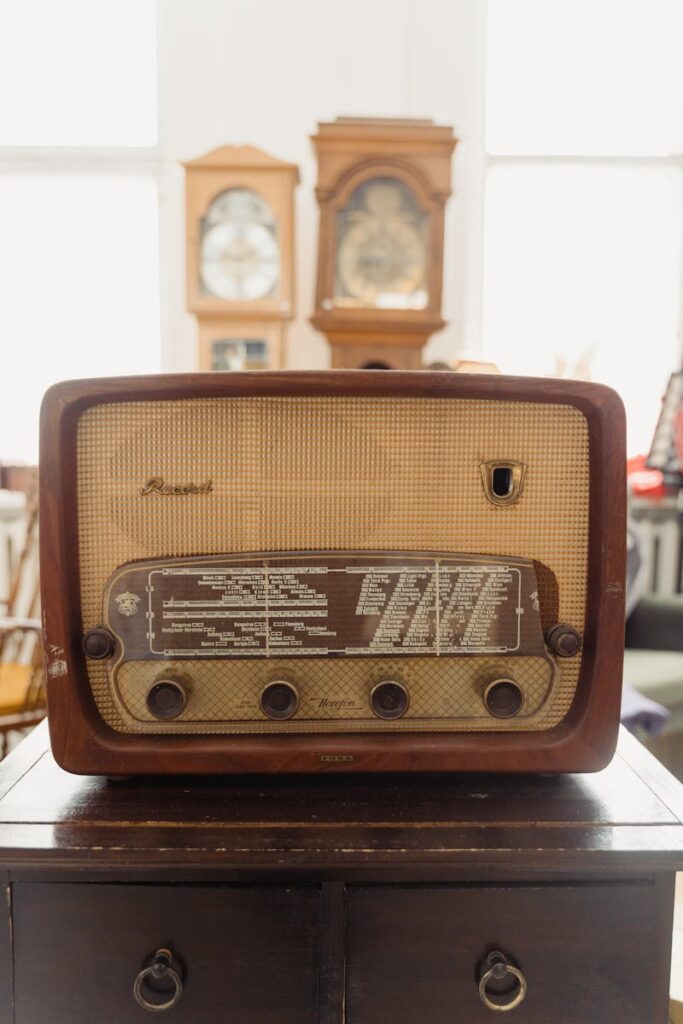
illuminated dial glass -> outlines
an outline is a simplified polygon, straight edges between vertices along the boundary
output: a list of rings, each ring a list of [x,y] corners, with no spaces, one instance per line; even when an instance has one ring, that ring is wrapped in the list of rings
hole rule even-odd
[[[385,177],[367,180],[355,190],[344,210],[337,215],[337,249],[335,295],[335,306],[362,306],[380,308],[419,309],[426,307],[428,298],[426,279],[427,251],[426,240],[428,219],[413,194],[403,182]]]
[[[202,223],[200,270],[202,288],[206,294],[230,300],[256,300],[276,295],[279,281],[280,261],[276,219],[269,205],[264,198],[252,190],[244,188],[233,188],[222,193],[213,200]]]

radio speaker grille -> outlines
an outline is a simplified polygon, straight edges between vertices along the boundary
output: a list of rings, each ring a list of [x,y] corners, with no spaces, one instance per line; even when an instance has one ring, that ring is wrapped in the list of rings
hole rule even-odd
[[[229,553],[311,550],[433,551],[515,556],[537,560],[554,573],[559,597],[558,621],[570,622],[583,633],[587,574],[589,459],[588,425],[581,412],[569,405],[463,399],[376,397],[228,397],[99,404],[88,409],[80,419],[78,431],[79,564],[84,629],[102,621],[104,584],[118,565],[135,560]],[[581,658],[561,662],[552,696],[533,725],[520,719],[503,723],[506,730],[548,729],[566,715],[576,690]],[[495,506],[485,497],[480,464],[497,460],[517,460],[527,467],[521,499],[511,506]],[[96,704],[106,722],[120,731],[146,731],[146,723],[131,724],[114,701],[105,665],[89,662],[88,673]],[[154,476],[171,485],[213,483],[209,493],[141,495],[145,482]],[[474,719],[459,727],[476,730],[502,727]],[[177,723],[175,731],[203,731],[201,726]]]

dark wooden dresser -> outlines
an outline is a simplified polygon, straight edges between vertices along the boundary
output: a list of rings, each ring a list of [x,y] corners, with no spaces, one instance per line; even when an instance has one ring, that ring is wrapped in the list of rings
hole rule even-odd
[[[119,782],[66,775],[52,761],[45,727],[40,727],[0,768],[0,857],[4,894],[0,922],[0,1021],[4,1024],[136,1024],[153,1019],[189,1024],[485,1024],[516,1001],[509,1019],[524,1024],[666,1024],[675,869],[683,867],[683,800],[680,786],[627,734],[611,767],[594,776],[540,777],[352,776],[142,779]]]

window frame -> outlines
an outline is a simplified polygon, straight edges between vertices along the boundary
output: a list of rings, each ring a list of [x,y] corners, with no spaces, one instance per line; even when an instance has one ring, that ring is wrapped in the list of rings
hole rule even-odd
[[[5,176],[33,176],[48,177],[67,176],[149,178],[155,186],[157,198],[157,241],[159,256],[157,301],[159,308],[159,369],[163,369],[167,357],[169,276],[168,271],[167,243],[168,239],[167,205],[164,201],[165,187],[165,169],[163,155],[165,151],[165,97],[162,89],[160,49],[162,41],[161,36],[160,0],[153,0],[153,14],[155,29],[154,58],[155,62],[156,120],[156,142],[148,146],[0,145],[0,179]]]
[[[484,269],[484,244],[485,214],[489,172],[493,168],[506,166],[525,167],[561,166],[628,167],[632,168],[655,167],[668,167],[678,172],[681,203],[681,244],[678,298],[678,321],[683,331],[683,149],[665,154],[649,154],[551,153],[496,153],[487,149],[486,134],[486,121],[488,114],[488,97],[487,92],[489,49],[488,44],[489,22],[489,1],[482,5],[481,35],[483,40],[479,82],[482,114],[480,163],[483,179],[477,219],[478,246],[474,252],[477,262],[477,301],[473,304],[476,311],[471,336],[477,339],[479,352],[484,348],[483,328],[485,292]]]

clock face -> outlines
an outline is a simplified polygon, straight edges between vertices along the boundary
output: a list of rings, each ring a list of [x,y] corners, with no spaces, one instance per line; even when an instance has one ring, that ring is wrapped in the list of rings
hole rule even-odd
[[[280,260],[276,219],[266,200],[252,189],[234,188],[222,193],[213,200],[202,223],[201,234],[200,269],[202,287],[205,293],[228,300],[256,300],[270,297],[278,291]]]
[[[410,190],[400,181],[390,178],[375,178],[365,182],[353,193],[346,208],[337,215],[337,249],[335,295],[335,306],[362,306],[378,308],[416,309],[426,308],[427,303],[426,269],[427,259],[426,234],[427,219]]]

